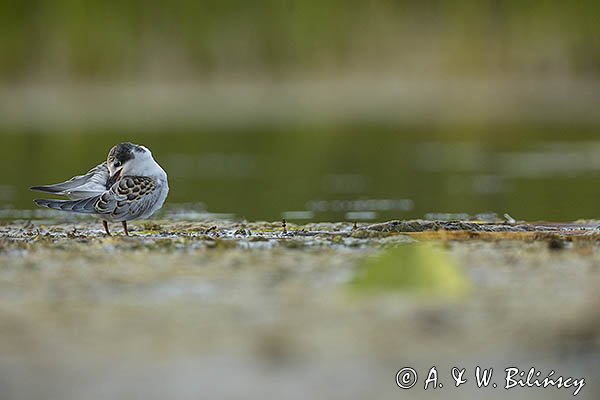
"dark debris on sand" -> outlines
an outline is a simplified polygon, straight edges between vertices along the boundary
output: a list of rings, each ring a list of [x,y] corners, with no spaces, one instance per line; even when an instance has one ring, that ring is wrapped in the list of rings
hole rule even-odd
[[[413,220],[405,221],[395,220],[371,225],[358,229],[363,229],[384,232],[390,232],[405,233],[414,232],[437,231],[441,230],[452,231],[492,232],[529,232],[543,230],[555,230],[558,228],[549,227],[545,226],[541,227],[536,225],[524,224],[481,223],[477,222],[459,221],[433,221]]]

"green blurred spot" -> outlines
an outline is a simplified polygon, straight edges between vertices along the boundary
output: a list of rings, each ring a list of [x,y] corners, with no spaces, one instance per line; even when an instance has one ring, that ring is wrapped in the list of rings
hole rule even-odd
[[[374,258],[370,258],[359,266],[357,274],[351,283],[352,287],[360,290],[379,291],[412,291],[428,295],[459,296],[466,294],[469,284],[463,272],[447,254],[430,245],[422,244],[410,244],[387,250],[382,254]]]

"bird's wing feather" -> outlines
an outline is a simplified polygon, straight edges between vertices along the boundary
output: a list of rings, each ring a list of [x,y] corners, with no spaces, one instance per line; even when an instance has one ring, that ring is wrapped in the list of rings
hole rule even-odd
[[[133,176],[135,177],[126,176],[113,185],[109,190],[106,190],[101,194],[88,198],[76,200],[36,200],[36,204],[47,207],[59,210],[102,215],[110,215],[112,220],[130,220],[138,218],[151,208],[155,204],[160,193],[157,189],[156,181],[149,177]]]
[[[32,190],[66,196],[72,199],[85,199],[102,193],[107,190],[106,184],[109,178],[109,172],[106,161],[89,170],[85,175],[76,176],[64,182],[51,185],[35,186],[29,188]]]

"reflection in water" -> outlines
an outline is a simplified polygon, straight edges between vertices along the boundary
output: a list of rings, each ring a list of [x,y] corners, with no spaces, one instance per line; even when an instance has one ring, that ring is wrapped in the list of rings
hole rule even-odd
[[[533,149],[526,151],[501,153],[497,155],[499,164],[505,174],[514,177],[537,178],[551,178],[557,176],[571,176],[600,171],[600,141],[587,141],[582,143],[541,143]]]
[[[196,202],[194,203],[182,203],[168,204],[156,215],[160,217],[172,220],[191,221],[214,220],[232,220],[238,217],[233,213],[217,213],[206,210],[205,204],[201,202]]]
[[[325,200],[313,201],[309,201],[306,206],[310,210],[318,212],[326,212],[331,211],[335,212],[350,211],[367,211],[371,210],[382,211],[410,211],[413,207],[413,201],[409,199],[392,200],[392,199],[364,199],[359,200],[335,200],[329,201]]]
[[[310,211],[286,211],[282,213],[282,218],[284,218],[288,220],[312,220],[315,216],[314,212]]]
[[[3,132],[0,136],[0,214],[3,218],[19,216],[25,218],[73,217],[40,210],[33,212],[13,211],[34,209],[32,201],[37,195],[27,189],[34,182],[57,182],[86,171],[104,158],[107,148],[126,139],[154,148],[156,158],[169,174],[171,189],[164,212],[177,219],[234,218],[252,220],[379,220],[433,217],[437,218],[511,214],[519,219],[540,220],[569,220],[598,217],[600,146],[594,127],[569,128],[568,136],[561,127],[509,126],[501,128],[464,131],[438,127],[350,128],[337,127],[255,131],[163,132],[140,133],[84,132],[57,135]]]
[[[400,199],[396,200],[390,199],[362,199],[358,200],[312,200],[306,203],[306,208],[312,211],[320,220],[319,215],[329,215],[334,214],[343,215],[343,219],[351,221],[356,220],[374,220],[378,218],[379,212],[407,212],[413,209],[414,205],[413,201],[409,199]]]
[[[375,220],[377,217],[377,213],[373,211],[354,211],[352,212],[347,212],[345,215],[345,219],[348,220]]]
[[[428,213],[423,217],[427,220],[452,221],[461,221],[470,220],[490,222],[496,222],[502,219],[495,213],[483,213],[472,215],[465,213]],[[517,222],[513,219],[508,220],[508,214],[505,214],[503,219],[507,222],[513,223]]]

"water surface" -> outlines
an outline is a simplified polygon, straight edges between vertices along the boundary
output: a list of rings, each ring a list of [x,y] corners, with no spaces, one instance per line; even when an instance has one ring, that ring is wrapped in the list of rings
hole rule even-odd
[[[327,126],[253,131],[235,130],[120,132],[85,131],[46,133],[24,132],[1,132],[0,137],[0,205],[6,217],[13,209],[34,209],[32,200],[40,195],[28,190],[29,185],[56,182],[84,172],[103,159],[111,146],[122,141],[131,141],[148,146],[169,175],[171,190],[167,203],[171,212],[190,210],[252,220],[274,220],[282,218],[293,220],[378,220],[416,218],[456,219],[504,217],[505,212],[517,219],[536,220],[571,220],[597,217],[600,194],[600,144],[595,127],[559,125],[555,126],[508,125],[504,126],[454,127],[424,126],[387,127],[359,126]]]

